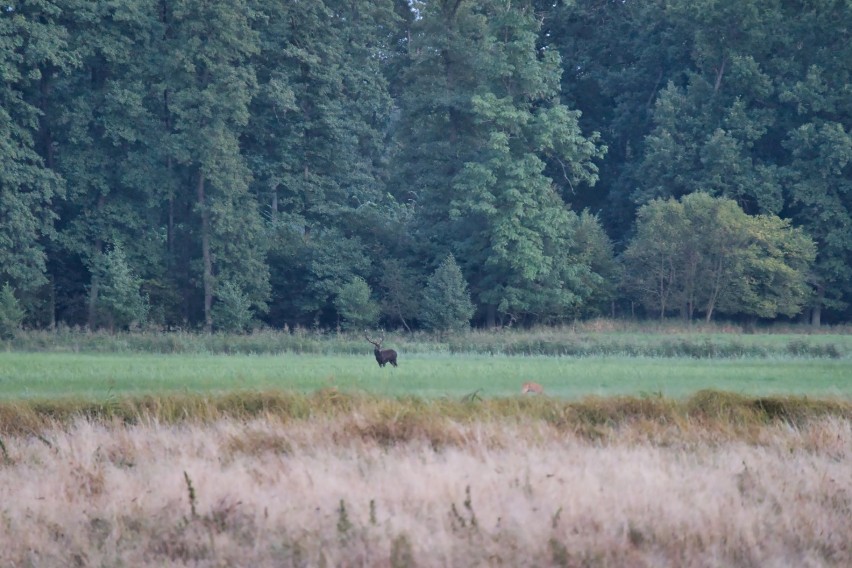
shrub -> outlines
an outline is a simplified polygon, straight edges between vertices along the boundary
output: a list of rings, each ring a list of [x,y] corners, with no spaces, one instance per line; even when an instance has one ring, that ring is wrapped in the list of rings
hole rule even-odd
[[[254,316],[251,306],[251,301],[238,285],[231,282],[225,282],[220,286],[216,296],[216,302],[213,308],[213,320],[217,329],[222,331],[240,333],[246,331],[252,323]]]
[[[369,286],[363,278],[356,276],[348,283],[342,286],[335,299],[335,306],[342,319],[343,327],[347,329],[361,329],[373,326],[377,321],[380,309],[378,305],[371,297],[371,291]]]
[[[0,291],[0,339],[12,339],[19,330],[24,317],[24,310],[21,308],[12,288],[7,281]]]

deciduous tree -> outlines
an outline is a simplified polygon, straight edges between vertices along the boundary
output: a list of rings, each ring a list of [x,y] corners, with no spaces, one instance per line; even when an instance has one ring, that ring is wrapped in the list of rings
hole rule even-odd
[[[732,200],[697,192],[679,199],[655,200],[639,209],[636,234],[624,254],[624,284],[628,291],[650,311],[662,318],[675,309],[691,321],[695,312],[702,312],[709,321],[716,312],[773,318],[780,314],[792,316],[800,312],[808,297],[807,275],[815,254],[814,243],[799,229],[792,228],[789,222],[772,215],[749,216]]]

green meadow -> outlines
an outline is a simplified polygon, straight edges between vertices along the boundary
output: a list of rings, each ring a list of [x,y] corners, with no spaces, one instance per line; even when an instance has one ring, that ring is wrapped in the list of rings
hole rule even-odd
[[[849,565],[849,462],[852,433],[852,362],[848,336],[634,335],[623,337],[544,333],[508,335],[471,334],[443,345],[414,338],[394,338],[392,347],[400,351],[399,367],[378,368],[371,350],[356,339],[269,334],[242,337],[35,335],[0,356],[0,565],[83,565],[178,566],[249,565],[380,565],[743,565]],[[543,384],[546,396],[519,394],[524,380]],[[552,354],[565,348],[595,354]]]
[[[524,380],[542,383],[547,395],[567,399],[617,395],[687,397],[700,390],[711,389],[749,395],[802,395],[823,398],[852,398],[852,359],[778,357],[754,358],[626,357],[622,356],[578,357],[430,353],[401,354],[399,368],[379,368],[369,352],[362,355],[279,354],[273,355],[39,353],[1,352],[0,357],[0,399],[7,401],[64,398],[102,400],[118,396],[177,394],[221,394],[238,391],[291,391],[307,393],[326,388],[394,397],[415,396],[427,399],[460,398],[475,392],[482,397],[501,397],[517,395]]]

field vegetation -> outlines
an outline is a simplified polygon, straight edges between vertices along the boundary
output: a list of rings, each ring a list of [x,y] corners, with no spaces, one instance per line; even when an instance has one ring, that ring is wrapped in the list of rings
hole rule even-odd
[[[728,324],[686,324],[678,321],[661,323],[605,319],[596,319],[565,326],[536,327],[531,329],[471,330],[454,334],[408,333],[388,333],[384,344],[406,354],[471,353],[494,355],[623,356],[715,358],[772,357],[781,356],[835,358],[852,358],[852,326],[831,326],[775,325],[763,328]],[[22,330],[0,344],[0,348],[8,351],[189,353],[200,354],[269,354],[292,353],[329,354],[365,354],[372,350],[360,331],[347,332],[297,327],[281,331],[260,329],[248,334],[219,333],[207,334],[180,331],[164,333],[159,331],[126,333],[90,332],[61,325],[54,331]]]
[[[574,327],[450,335],[388,334],[385,344],[400,351],[400,368],[378,368],[368,343],[356,335],[301,330],[234,335],[19,331],[0,354],[0,565],[17,566],[614,566],[848,566],[852,561],[852,355],[848,329],[808,335],[795,328],[750,335],[719,326],[642,328],[611,322],[592,322]],[[521,384],[529,379],[544,385],[544,395],[520,395]]]
[[[200,397],[193,395],[115,400],[110,404],[8,402],[0,405],[2,448],[0,472],[0,562],[5,565],[78,566],[119,565],[393,566],[476,565],[545,566],[718,566],[771,565],[847,566],[852,559],[847,537],[852,531],[852,404],[792,397],[751,398],[705,390],[685,399],[617,397],[568,402],[545,397],[450,400],[393,399],[323,390],[307,395],[276,393]]]
[[[852,286],[851,0],[813,2],[401,0],[315,0],[304,2],[118,0],[114,2],[5,2],[0,16],[0,348],[0,566],[852,566],[852,325]],[[385,328],[383,347],[399,352],[399,368],[379,368],[364,337]],[[543,386],[542,394],[521,395],[527,380]]]
[[[852,399],[852,359],[778,357],[762,359],[746,358],[713,359],[633,357],[561,357],[464,354],[401,354],[399,368],[379,368],[370,350],[358,355],[328,355],[306,354],[253,355],[101,353],[0,353],[0,397],[7,399],[79,398],[102,401],[119,396],[153,394],[250,392],[280,390],[306,393],[331,386],[345,392],[362,392],[385,396],[416,396],[428,399],[447,397],[457,399],[474,392],[483,397],[510,396],[519,393],[523,381],[534,381],[543,385],[548,396],[575,399],[590,395],[660,395],[682,398],[704,388],[756,395],[795,394],[825,397],[836,396]]]
[[[398,350],[400,367],[380,369],[363,334],[299,329],[284,332],[260,331],[251,334],[145,333],[90,333],[63,328],[53,332],[25,331],[4,342],[5,352],[0,351],[0,397],[7,399],[79,398],[102,401],[121,396],[173,393],[215,393],[287,390],[304,393],[330,387],[349,392],[391,396],[448,397],[457,399],[472,393],[485,397],[515,395],[526,380],[541,383],[549,396],[576,399],[589,395],[655,395],[683,398],[705,388],[755,395],[795,394],[826,397],[852,398],[852,336],[845,328],[823,329],[821,333],[803,333],[808,327],[772,328],[773,333],[747,334],[732,326],[689,326],[675,324],[640,327],[634,323],[597,320],[570,327],[525,330],[481,331],[454,334],[386,333],[385,346]]]

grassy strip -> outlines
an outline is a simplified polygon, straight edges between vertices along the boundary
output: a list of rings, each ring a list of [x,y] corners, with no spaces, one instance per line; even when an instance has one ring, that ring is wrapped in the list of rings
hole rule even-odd
[[[598,435],[603,427],[613,430],[640,422],[675,425],[701,424],[705,428],[744,430],[780,421],[798,426],[813,420],[829,417],[852,421],[852,401],[800,397],[750,397],[726,392],[703,390],[684,400],[656,397],[593,397],[570,402],[540,396],[484,399],[474,392],[460,400],[425,400],[417,397],[383,398],[357,393],[343,393],[330,387],[308,395],[290,392],[239,392],[218,396],[183,395],[134,397],[95,402],[74,399],[13,402],[0,403],[0,432],[4,435],[36,434],[84,418],[90,421],[107,423],[118,421],[128,424],[154,422],[162,424],[207,423],[228,419],[241,421],[273,417],[284,422],[355,416],[364,437],[387,443],[427,439],[441,445],[454,443],[451,424],[496,421],[539,420],[562,431]]]
[[[266,355],[186,355],[62,353],[15,353],[0,353],[0,400],[74,398],[102,401],[119,397],[179,394],[218,394],[234,391],[258,391],[287,390],[307,393],[323,387],[335,387],[343,391],[365,392],[384,397],[458,398],[477,390],[483,398],[506,397],[518,394],[524,381],[540,382],[548,396],[574,400],[588,396],[638,396],[650,393],[680,399],[705,388],[754,396],[797,395],[821,398],[845,397],[852,399],[852,360],[773,358],[712,359],[625,357],[516,357],[469,354],[401,354],[399,368],[379,368],[369,351],[356,356],[292,354]]]
[[[590,324],[584,327],[559,327],[528,330],[474,331],[445,338],[422,333],[408,334],[388,334],[385,344],[405,353],[466,353],[516,355],[585,356],[636,356],[714,358],[788,356],[792,357],[843,358],[852,356],[852,336],[845,328],[817,334],[807,327],[786,329],[778,333],[744,334],[737,330],[712,326],[660,328],[656,327],[594,326]],[[13,339],[0,343],[7,351],[70,352],[188,354],[271,354],[286,353],[321,354],[361,354],[368,346],[360,334],[324,332],[299,329],[292,331],[259,331],[248,335],[202,334],[184,332],[168,333],[146,332],[110,334],[101,332],[90,333],[62,328],[54,332],[38,331],[21,332]]]

